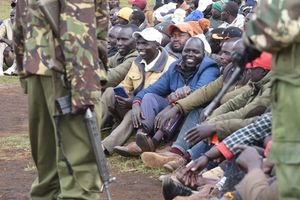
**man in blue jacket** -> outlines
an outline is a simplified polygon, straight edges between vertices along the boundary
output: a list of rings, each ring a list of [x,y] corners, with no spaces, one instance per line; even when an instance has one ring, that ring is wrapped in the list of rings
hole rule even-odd
[[[135,156],[137,151],[141,153],[144,151],[153,151],[162,138],[162,133],[159,134],[155,131],[160,131],[155,128],[155,118],[160,112],[164,112],[172,106],[172,102],[185,97],[192,92],[216,79],[219,74],[219,67],[216,62],[205,56],[203,43],[199,38],[193,37],[188,40],[185,45],[182,54],[182,58],[174,62],[158,81],[141,91],[134,97],[132,109],[132,118],[134,127],[138,128],[137,139],[137,145],[132,145],[132,144],[123,147],[117,146],[114,151],[124,156],[128,156],[134,155],[131,153],[133,150]],[[134,149],[131,148],[135,146]]]

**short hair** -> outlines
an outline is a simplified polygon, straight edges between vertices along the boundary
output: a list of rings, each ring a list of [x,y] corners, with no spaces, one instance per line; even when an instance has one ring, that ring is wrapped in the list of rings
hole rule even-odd
[[[231,15],[236,17],[238,13],[239,7],[237,3],[233,1],[230,1],[226,3],[225,6],[226,12],[227,10],[230,14]]]
[[[135,17],[134,18],[139,20],[139,22],[143,23],[145,20],[145,16],[144,12],[140,11],[133,11],[131,15],[131,17]]]
[[[203,41],[198,37],[190,37],[186,42],[184,46],[185,47],[188,42],[192,40],[196,40],[200,41],[201,44],[203,48],[199,49],[204,53],[205,51],[205,46]]]
[[[133,32],[132,33],[136,31],[140,31],[139,27],[137,25],[133,24],[128,24],[124,25],[120,25],[118,26],[122,29],[120,30],[125,29],[129,29]]]

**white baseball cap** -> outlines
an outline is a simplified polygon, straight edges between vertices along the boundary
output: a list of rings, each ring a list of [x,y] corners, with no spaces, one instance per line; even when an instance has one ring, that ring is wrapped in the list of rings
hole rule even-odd
[[[199,0],[197,11],[198,10],[202,12],[210,5],[214,2],[211,0]]]
[[[133,37],[136,38],[139,36],[140,36],[147,41],[155,41],[159,43],[160,44],[161,44],[163,36],[159,31],[152,27],[148,28],[147,28],[141,31],[137,31],[133,33]]]

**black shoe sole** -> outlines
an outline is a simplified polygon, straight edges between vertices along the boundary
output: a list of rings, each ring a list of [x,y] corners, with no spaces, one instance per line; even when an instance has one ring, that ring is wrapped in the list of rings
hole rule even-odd
[[[171,200],[175,198],[177,196],[189,196],[193,193],[191,189],[185,186],[180,183],[175,181],[171,178],[170,177],[166,177],[163,181],[162,186],[163,184],[163,195],[165,199],[166,200]]]
[[[150,140],[152,139],[148,138],[148,136],[142,133],[137,133],[136,138],[136,144],[141,148],[143,152],[151,152],[155,151],[155,147],[153,142],[151,141],[152,143],[153,144],[149,144],[149,140]]]
[[[140,153],[135,154],[127,151],[126,151],[114,148],[113,151],[118,154],[124,157],[138,157],[142,154]]]

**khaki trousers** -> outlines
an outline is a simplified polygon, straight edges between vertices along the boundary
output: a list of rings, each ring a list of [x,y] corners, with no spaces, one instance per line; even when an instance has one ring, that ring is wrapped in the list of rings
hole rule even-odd
[[[32,156],[37,168],[37,177],[32,185],[31,192],[31,199],[36,200],[70,199],[99,200],[100,197],[98,192],[101,184],[97,169],[95,158],[93,153],[85,124],[83,115],[66,115],[61,117],[60,124],[58,128],[61,134],[64,151],[73,169],[74,174],[70,175],[65,163],[62,159],[62,150],[58,145],[58,138],[56,134],[56,125],[54,121],[54,117],[58,112],[55,106],[55,99],[67,95],[68,91],[63,87],[57,73],[53,72],[53,76],[40,76],[34,75],[27,78],[28,87],[29,121],[29,132]],[[100,112],[100,103],[95,108],[95,112]]]

